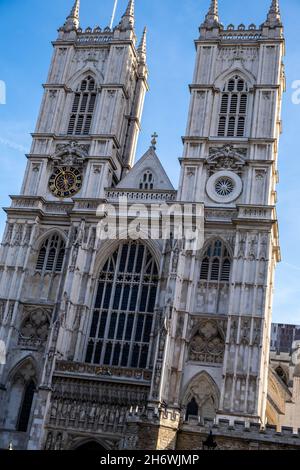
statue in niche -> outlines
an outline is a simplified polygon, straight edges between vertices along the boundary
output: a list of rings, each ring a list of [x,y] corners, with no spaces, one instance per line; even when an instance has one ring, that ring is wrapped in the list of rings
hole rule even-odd
[[[246,240],[246,236],[245,234],[241,234],[240,236],[239,245],[238,257],[244,257],[245,255]]]

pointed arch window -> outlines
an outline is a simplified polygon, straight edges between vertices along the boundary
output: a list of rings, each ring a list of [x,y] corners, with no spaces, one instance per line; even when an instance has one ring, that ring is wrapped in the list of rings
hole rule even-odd
[[[24,392],[24,394],[20,410],[17,426],[17,431],[22,432],[27,432],[31,411],[34,396],[35,390],[35,384],[33,380],[31,380],[26,386]]]
[[[231,264],[231,259],[228,250],[223,242],[219,240],[216,240],[209,245],[201,262],[200,279],[204,281],[229,282],[230,278]]]
[[[281,366],[279,366],[276,368],[276,372],[278,376],[285,384],[286,385],[288,385],[288,380],[286,372],[285,372]]]
[[[197,416],[198,418],[199,411],[199,407],[197,403],[195,398],[193,397],[187,405],[186,414],[186,421],[188,421],[189,417],[192,416]]]
[[[88,363],[111,366],[137,368],[149,368],[149,357],[150,341],[153,324],[153,318],[156,299],[158,280],[158,272],[156,263],[152,255],[146,246],[139,242],[124,242],[107,261],[98,279],[98,286],[85,360]]]
[[[82,81],[74,96],[74,98],[67,133],[69,135],[88,135],[90,132],[93,115],[96,101],[96,84],[94,79],[90,76]]]
[[[59,234],[55,234],[45,240],[42,245],[40,249],[36,265],[36,271],[55,272],[61,272],[65,255],[65,243],[62,239]]]
[[[218,136],[223,137],[244,137],[245,131],[245,120],[247,111],[248,97],[248,85],[243,79],[238,76],[235,76],[227,82],[223,89],[221,100],[218,130]]]

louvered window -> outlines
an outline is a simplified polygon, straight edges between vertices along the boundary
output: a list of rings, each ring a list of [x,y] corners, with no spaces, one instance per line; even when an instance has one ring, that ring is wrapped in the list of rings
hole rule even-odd
[[[57,233],[51,237],[45,240],[41,248],[40,249],[36,265],[36,271],[55,272],[61,272],[63,267],[63,263],[65,254],[65,244],[61,237]]]
[[[95,82],[93,78],[89,76],[89,77],[81,82],[79,89],[75,94],[72,107],[72,112],[69,120],[68,131],[67,130],[68,135],[89,135],[91,128],[93,115],[95,107],[96,99],[96,86]]]
[[[218,240],[210,244],[207,249],[205,253],[201,263],[200,276],[200,280],[206,281],[229,282],[230,278],[231,262],[230,256],[228,250],[222,241]]]
[[[245,122],[248,100],[248,87],[246,82],[236,75],[234,78],[230,80],[225,86],[222,93],[219,118],[218,131],[218,137],[245,137]]]

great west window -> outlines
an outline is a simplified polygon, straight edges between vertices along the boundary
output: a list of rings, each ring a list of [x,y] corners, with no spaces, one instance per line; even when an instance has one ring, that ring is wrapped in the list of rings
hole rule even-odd
[[[105,264],[98,279],[98,285],[86,356],[86,362],[95,364],[113,366],[136,368],[149,368],[149,348],[152,329],[158,282],[158,272],[155,260],[147,247],[141,243],[132,241],[121,244]]]

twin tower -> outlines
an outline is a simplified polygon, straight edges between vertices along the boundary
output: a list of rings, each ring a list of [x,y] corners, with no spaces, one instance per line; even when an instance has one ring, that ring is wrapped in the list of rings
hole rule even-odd
[[[77,0],[53,44],[54,50],[20,195],[12,196],[12,207],[6,208],[7,222],[0,253],[0,338],[6,346],[6,361],[0,368],[0,447],[7,448],[10,442],[17,449],[137,448],[156,449],[198,449],[201,430],[208,423],[241,420],[251,427],[272,423],[273,404],[268,398],[269,350],[274,271],[280,256],[275,205],[276,197],[278,141],[281,130],[280,112],[285,80],[283,63],[284,39],[278,1],[274,0],[262,26],[230,25],[225,29],[219,19],[217,0],[212,1],[196,42],[196,60],[184,146],[179,187],[174,189],[156,154],[155,139],[143,157],[134,164],[148,77],[146,42],[146,29],[138,42],[135,33],[134,0],[130,0],[119,24],[113,28],[81,29],[79,21],[79,4]],[[120,211],[118,201],[121,196],[131,202],[131,219],[142,216],[141,207],[199,205],[204,213],[200,227],[205,240],[201,249],[184,249],[182,240],[131,238],[100,240],[97,231],[99,220],[108,216],[98,208],[108,203]]]

